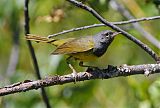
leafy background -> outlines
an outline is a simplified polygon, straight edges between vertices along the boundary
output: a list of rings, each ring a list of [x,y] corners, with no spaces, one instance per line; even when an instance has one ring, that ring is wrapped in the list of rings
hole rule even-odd
[[[58,108],[129,108],[160,108],[160,84],[159,73],[145,78],[144,75],[138,75],[126,77],[122,77],[105,80],[96,80],[80,82],[73,84],[72,83],[63,85],[48,87],[46,89],[50,102],[51,106]],[[1,0],[0,3],[0,86],[3,86],[28,79],[32,80],[36,80],[36,79],[32,62],[26,42],[24,38],[24,14],[23,12],[24,0]],[[29,5],[30,23],[30,33],[45,36],[59,32],[67,29],[98,23],[100,22],[87,12],[72,5],[64,0],[31,0]],[[128,65],[137,64],[154,63],[153,59],[140,48],[132,42],[121,35],[119,35],[112,44],[105,55],[96,61],[87,64],[103,67],[107,66],[109,64],[115,65],[128,64]],[[57,75],[69,74],[71,71],[67,65],[65,59],[67,58],[61,55],[55,56],[49,54],[56,48],[50,45],[32,42],[33,44],[38,61],[42,77]],[[0,97],[0,108],[44,108],[45,105],[40,94],[40,90],[34,90],[24,93],[18,93],[11,95]],[[152,0],[119,0],[132,14],[136,18],[159,15],[158,10]],[[109,5],[108,0],[88,0],[86,4],[90,6],[103,16],[110,21],[118,21],[127,20],[120,13],[116,11]],[[19,57],[17,66],[15,71],[8,73],[6,72],[8,66],[12,48],[14,44],[13,43],[15,39],[19,40]],[[153,20],[155,21],[144,22],[140,24],[158,40],[160,40],[160,20]],[[101,30],[110,29],[105,27],[99,27],[70,33],[56,37],[57,38],[63,38],[93,35]],[[151,47],[155,52],[160,54],[159,49],[155,47],[144,38],[130,25],[121,26],[128,32],[132,34]],[[79,67],[77,62],[74,62],[75,66],[78,71],[83,71],[84,68]]]

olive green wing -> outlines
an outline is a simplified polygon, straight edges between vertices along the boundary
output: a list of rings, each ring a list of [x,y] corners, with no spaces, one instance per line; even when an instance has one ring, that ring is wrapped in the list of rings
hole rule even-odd
[[[75,39],[76,38],[67,38],[65,39],[60,39],[53,42],[51,43],[54,45],[58,47],[59,46],[63,45],[65,43]]]
[[[92,36],[88,36],[86,37],[74,39],[63,44],[58,47],[57,48],[52,54],[56,55],[57,54],[69,54],[74,53],[87,51],[93,48],[94,46],[93,37]]]

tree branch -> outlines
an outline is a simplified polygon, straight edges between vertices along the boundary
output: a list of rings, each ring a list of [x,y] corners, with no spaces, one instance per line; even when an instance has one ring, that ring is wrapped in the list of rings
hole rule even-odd
[[[48,35],[48,38],[51,38],[59,35],[64,34],[71,32],[82,30],[92,28],[105,26],[107,25],[100,23],[102,24],[95,24],[81,27],[69,29],[68,30],[64,30],[61,32],[56,33],[51,35]],[[148,21],[153,20],[160,19],[160,16],[155,16],[151,17],[147,17],[136,19],[132,19],[127,21],[115,22],[109,22],[115,25],[123,25],[133,23],[144,21]]]
[[[92,69],[93,68],[88,69],[87,72],[81,72],[77,73],[77,77],[76,81],[82,81],[96,79],[106,79],[123,76],[127,76],[139,74],[143,74],[147,76],[150,74],[160,73],[160,64],[144,64],[142,65],[135,65],[129,66],[125,65],[118,67],[113,66],[109,65],[108,64],[108,68],[104,69],[100,69],[96,68]],[[0,88],[0,96],[8,95],[11,94],[19,92],[23,92],[35,89],[37,89],[49,86],[60,85],[68,83],[75,82],[75,80],[72,75],[73,74],[67,74],[69,75],[58,76],[48,77],[44,79],[35,81],[27,80],[23,81],[25,82],[20,82],[7,86]]]
[[[133,27],[145,38],[151,43],[155,46],[160,49],[160,43],[159,45],[160,42],[160,41],[159,41],[155,38],[153,37],[155,36],[153,36],[148,32],[144,29],[143,28],[139,23],[132,23]],[[110,3],[112,7],[113,8],[119,12],[121,13],[119,14],[123,14],[121,15],[128,19],[134,19],[134,18],[131,14],[125,7],[122,3],[120,3],[116,0],[111,0]],[[113,3],[114,6],[112,6]]]
[[[39,69],[37,60],[35,55],[34,48],[33,48],[31,43],[28,39],[27,42],[30,52],[32,58],[35,71],[38,79],[41,79],[41,77]],[[30,29],[29,26],[29,15],[28,8],[29,0],[25,0],[24,9],[25,25],[24,23],[25,33],[25,37],[28,33],[29,34],[30,31],[28,30]],[[48,98],[44,88],[42,86],[41,91],[41,92],[43,99],[43,100],[46,106],[46,108],[51,108],[51,106],[50,106]]]
[[[83,9],[89,12],[95,17],[102,23],[109,27],[110,27],[115,30],[119,32],[121,32],[121,34],[122,34],[130,40],[134,42],[138,45],[150,55],[156,62],[160,62],[160,57],[158,57],[158,55],[150,48],[142,42],[141,41],[137,39],[133,36],[127,32],[123,30],[117,26],[111,23],[106,20],[95,11],[95,10],[88,6],[82,3],[75,0],[65,0],[73,4],[78,7]]]

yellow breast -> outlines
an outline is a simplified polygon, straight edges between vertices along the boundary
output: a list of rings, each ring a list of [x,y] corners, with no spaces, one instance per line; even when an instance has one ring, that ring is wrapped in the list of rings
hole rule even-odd
[[[68,54],[73,57],[77,60],[83,61],[84,62],[93,61],[98,58],[97,56],[93,54],[92,50],[87,51],[83,52]]]

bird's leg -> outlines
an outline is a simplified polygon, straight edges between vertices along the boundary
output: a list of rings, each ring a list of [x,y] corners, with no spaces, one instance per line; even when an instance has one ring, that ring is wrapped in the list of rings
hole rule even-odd
[[[70,62],[69,64],[69,62],[72,57],[71,55],[70,57],[69,57],[66,59],[67,63],[72,71],[72,75],[75,81],[76,84],[77,73],[73,66],[72,66]]]

